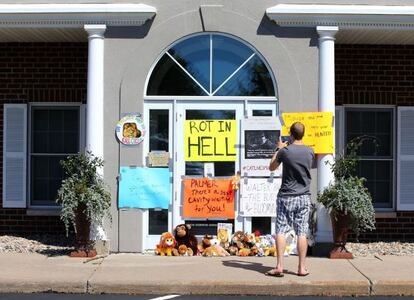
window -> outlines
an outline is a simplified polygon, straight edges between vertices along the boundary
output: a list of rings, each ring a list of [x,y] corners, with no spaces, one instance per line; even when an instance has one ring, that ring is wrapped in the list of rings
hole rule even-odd
[[[169,109],[151,109],[149,112],[149,151],[169,151]],[[149,233],[151,235],[159,235],[168,230],[168,209],[149,209],[149,215],[148,219]]]
[[[276,96],[271,74],[266,64],[259,54],[250,47],[235,38],[219,34],[201,34],[184,39],[170,47],[157,63],[152,72],[148,82],[147,91],[148,96],[162,95],[167,96],[271,96]]]
[[[32,106],[30,114],[30,124],[31,128],[30,137],[29,160],[30,174],[30,205],[35,206],[56,206],[55,199],[57,195],[57,191],[61,184],[63,177],[63,170],[60,164],[60,160],[64,159],[67,155],[79,153],[80,147],[80,108],[71,106],[58,106],[54,107],[38,106]]]
[[[345,108],[345,144],[353,139],[360,136],[366,136],[371,137],[362,144],[359,151],[360,160],[357,169],[358,175],[367,178],[366,185],[372,196],[375,208],[392,208],[394,195],[394,146],[395,142],[394,131],[394,108]]]

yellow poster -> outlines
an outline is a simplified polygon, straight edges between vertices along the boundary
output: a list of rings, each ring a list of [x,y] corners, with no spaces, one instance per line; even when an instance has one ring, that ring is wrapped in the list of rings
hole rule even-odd
[[[235,149],[237,133],[236,122],[235,120],[186,120],[185,123],[184,147],[185,161],[236,161],[236,147]]]
[[[314,149],[314,153],[325,154],[329,154],[334,153],[334,142],[333,119],[333,114],[330,112],[305,112],[301,113],[283,113],[282,116],[284,123],[282,130],[282,135],[289,135],[290,126],[295,122],[300,122],[304,124],[305,128],[305,135],[303,139],[303,143]]]

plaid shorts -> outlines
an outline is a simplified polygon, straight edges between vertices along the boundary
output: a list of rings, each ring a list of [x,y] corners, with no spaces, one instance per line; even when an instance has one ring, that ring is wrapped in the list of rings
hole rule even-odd
[[[302,195],[298,196],[293,196],[277,197],[277,207],[276,230],[276,234],[286,234],[293,228],[297,236],[306,236],[308,231],[309,225],[309,220],[311,208],[311,199],[310,195]]]

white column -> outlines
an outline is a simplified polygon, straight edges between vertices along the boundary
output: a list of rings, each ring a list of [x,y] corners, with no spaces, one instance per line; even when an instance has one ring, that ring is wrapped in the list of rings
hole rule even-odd
[[[335,54],[334,50],[335,44],[335,36],[339,28],[335,26],[317,26],[317,31],[319,35],[319,111],[332,112],[335,116],[335,63],[334,58]],[[335,179],[330,165],[334,160],[334,154],[318,155],[318,180],[317,184],[318,192],[322,191],[326,187]],[[330,218],[322,204],[318,209],[318,218],[316,238],[316,242],[332,242],[333,240]]]
[[[86,149],[92,152],[94,155],[103,159],[103,100],[104,50],[104,34],[106,29],[106,25],[85,25],[84,28],[88,35],[88,63],[87,80],[86,133]],[[106,240],[106,235],[102,227],[92,224],[91,229],[91,240]],[[97,171],[103,176],[103,168]]]

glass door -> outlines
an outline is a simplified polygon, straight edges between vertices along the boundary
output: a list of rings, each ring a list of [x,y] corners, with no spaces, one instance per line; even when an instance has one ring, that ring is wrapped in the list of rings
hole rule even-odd
[[[172,153],[174,148],[172,139],[173,133],[173,103],[167,101],[153,102],[149,103],[145,103],[145,110],[144,119],[146,123],[147,133],[147,137],[144,141],[144,147],[145,151],[144,160],[145,167],[153,167],[150,157],[156,156],[161,157],[169,156],[168,162],[164,159],[155,167],[168,168],[173,172]],[[162,233],[166,231],[171,231],[171,220],[172,212],[171,205],[169,209],[145,209],[143,212],[143,224],[142,228],[143,244],[143,250],[149,249],[153,250],[158,243]]]
[[[236,198],[235,203],[235,219],[184,219],[182,216],[182,193],[183,189],[182,184],[182,180],[189,177],[194,178],[209,177],[213,178],[230,177],[236,174],[239,170],[240,147],[236,147],[240,144],[240,121],[243,116],[244,108],[244,103],[241,101],[224,102],[208,101],[192,103],[187,102],[177,103],[177,128],[175,137],[176,145],[176,154],[175,161],[176,168],[174,176],[175,197],[173,207],[173,226],[183,223],[187,223],[192,224],[194,233],[198,235],[211,234],[216,234],[217,230],[217,223],[233,223],[233,230],[242,230],[243,226],[243,219],[237,215],[238,208]],[[236,154],[236,161],[185,161],[184,148],[185,120],[236,120],[237,131],[236,146],[234,150]]]

